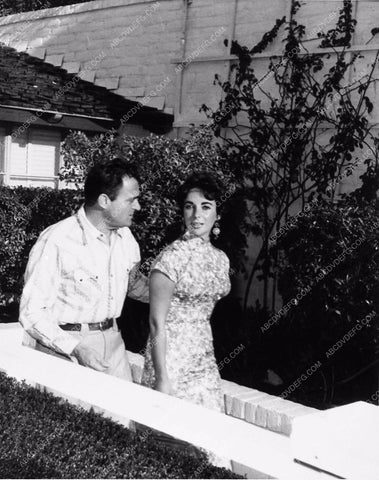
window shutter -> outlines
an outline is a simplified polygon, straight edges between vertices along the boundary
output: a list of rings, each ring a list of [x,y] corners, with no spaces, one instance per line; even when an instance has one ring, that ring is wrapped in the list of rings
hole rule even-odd
[[[12,138],[10,153],[10,157],[9,168],[10,180],[14,176],[23,176],[27,175],[27,149],[28,151],[27,133],[25,132]],[[25,179],[21,184],[25,185]],[[9,183],[14,184],[12,181]]]
[[[60,143],[61,137],[60,132],[52,130],[36,129],[30,128],[23,134],[12,139],[12,143],[10,157],[10,170],[9,185],[21,185],[37,187],[42,186],[56,187],[58,183],[57,176],[59,167],[60,149]]]
[[[5,176],[5,138],[6,132],[4,128],[0,127],[0,186],[4,184]]]
[[[60,134],[54,131],[36,130],[31,130],[29,138],[28,171],[28,175],[44,177],[55,177],[58,172],[58,167],[60,143]]]

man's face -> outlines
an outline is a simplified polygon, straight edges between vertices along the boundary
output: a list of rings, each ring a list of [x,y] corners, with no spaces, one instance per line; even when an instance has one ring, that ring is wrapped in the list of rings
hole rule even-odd
[[[113,201],[110,201],[104,213],[105,220],[109,228],[114,229],[127,226],[129,227],[132,223],[133,215],[136,210],[140,210],[140,205],[138,199],[140,193],[139,189],[139,185],[136,179],[125,176],[123,178],[123,183],[116,197]]]

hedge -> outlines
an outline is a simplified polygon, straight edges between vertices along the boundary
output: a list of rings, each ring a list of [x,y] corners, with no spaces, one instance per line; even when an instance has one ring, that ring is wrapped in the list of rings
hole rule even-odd
[[[217,245],[226,251],[231,261],[232,268],[236,271],[243,269],[243,250],[246,245],[244,234],[240,231],[239,222],[244,211],[238,199],[238,206],[233,205],[232,198],[237,192],[228,166],[218,154],[209,132],[194,132],[188,139],[171,139],[154,135],[142,138],[110,135],[101,135],[90,139],[81,132],[74,132],[67,136],[63,144],[64,164],[61,170],[61,179],[80,186],[87,170],[92,164],[120,154],[128,160],[136,162],[139,166],[142,179],[141,190],[141,211],[136,213],[132,229],[141,247],[142,271],[147,274],[152,261],[165,245],[178,237],[182,224],[182,219],[176,203],[176,192],[179,184],[193,171],[206,170],[214,172],[224,181],[226,190],[220,206],[223,210],[221,225],[222,233]],[[30,249],[43,229],[74,213],[82,202],[82,191],[69,189],[54,190],[47,188],[31,188],[19,187],[13,188],[2,186],[0,190],[0,216],[4,217],[7,228],[0,228],[0,244],[4,249],[3,264],[0,268],[0,303],[7,304],[12,300],[17,301],[22,289],[22,281]],[[9,231],[9,226],[14,226],[14,231]]]
[[[19,187],[13,188],[2,186],[0,190],[0,304],[6,305],[17,301],[22,289],[24,273],[30,250],[41,231],[60,220],[73,214],[78,208],[83,200],[81,192],[68,189],[54,190],[47,188],[31,188]]]
[[[139,434],[130,431],[122,426],[91,411],[86,411],[50,394],[17,382],[0,372],[0,478],[241,478],[228,470],[215,467],[208,463],[204,454],[199,451],[197,457],[183,451],[179,451],[155,444],[151,435]]]
[[[71,132],[62,144],[62,150],[64,161],[60,173],[60,179],[78,185],[82,184],[86,173],[93,164],[119,155],[138,164],[142,180],[140,201],[142,209],[134,215],[133,231],[140,244],[143,262],[142,266],[147,274],[151,262],[166,244],[176,239],[180,234],[183,221],[182,214],[177,207],[176,195],[178,187],[191,173],[203,170],[209,171],[216,175],[225,184],[225,190],[219,205],[221,213],[220,227],[221,233],[216,245],[227,253],[234,271],[243,271],[245,262],[244,250],[247,246],[245,232],[241,230],[241,222],[244,218],[246,210],[245,199],[242,190],[237,187],[229,162],[224,159],[220,150],[214,143],[212,134],[208,129],[192,129],[186,137],[174,139],[163,136],[151,135],[145,137],[117,136],[110,132],[90,138],[80,132]]]

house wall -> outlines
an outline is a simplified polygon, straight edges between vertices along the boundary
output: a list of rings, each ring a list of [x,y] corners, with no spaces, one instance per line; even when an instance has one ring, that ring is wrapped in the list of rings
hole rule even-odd
[[[25,51],[74,73],[82,72],[83,77],[128,98],[145,102],[149,105],[175,114],[176,135],[193,123],[197,124],[206,122],[206,116],[198,111],[203,103],[215,108],[220,98],[220,88],[212,84],[216,73],[226,81],[233,58],[229,54],[231,39],[236,39],[242,44],[253,46],[272,25],[276,19],[289,14],[290,0],[159,0],[98,0],[85,3],[8,16],[0,19],[0,41],[19,50]],[[359,23],[353,40],[354,48],[362,48],[366,55],[349,74],[351,80],[359,76],[378,48],[379,40],[375,37],[369,44],[365,45],[371,36],[370,31],[376,26],[375,19],[379,17],[379,3],[375,1],[362,0],[354,2],[354,14]],[[316,46],[318,30],[331,28],[342,4],[342,0],[306,0],[299,13],[299,18],[308,28],[306,42],[310,49]],[[267,51],[256,56],[254,65],[259,79],[267,72],[268,56],[281,51],[282,46],[280,37],[271,44]],[[184,68],[180,69],[180,64],[186,58],[188,62]],[[379,119],[377,111],[374,122]]]
[[[7,16],[0,19],[0,42],[43,59],[128,98],[175,115],[173,136],[183,135],[191,125],[207,123],[206,116],[198,111],[203,104],[216,108],[220,99],[220,88],[212,83],[217,73],[223,81],[228,79],[234,57],[230,55],[231,40],[235,39],[244,45],[253,46],[272,25],[276,19],[289,14],[290,0],[158,0],[98,0],[85,3]],[[354,1],[354,15],[358,22],[351,51],[362,51],[364,55],[349,72],[347,82],[362,77],[379,48],[379,34],[369,42],[379,14],[379,2],[370,0]],[[335,22],[342,0],[306,0],[298,13],[299,20],[307,26],[305,43],[310,50],[316,48],[318,31],[330,29]],[[257,78],[265,78],[270,54],[281,53],[283,32],[264,53],[256,55],[254,62]],[[341,193],[357,188],[362,165],[350,176],[344,178],[339,187]],[[126,131],[139,135],[147,135],[146,130],[133,128],[132,114],[125,113]],[[272,78],[266,78],[263,86],[273,92],[275,88]],[[373,123],[379,122],[379,109],[375,108],[371,119]],[[379,100],[378,91],[370,89],[371,98]]]

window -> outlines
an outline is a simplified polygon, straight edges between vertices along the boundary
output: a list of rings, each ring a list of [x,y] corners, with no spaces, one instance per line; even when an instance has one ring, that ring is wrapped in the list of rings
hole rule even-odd
[[[48,186],[54,188],[58,186],[58,180],[57,176],[59,168],[60,150],[60,143],[61,137],[60,132],[50,130],[36,129],[30,128],[16,137],[12,138],[9,151],[8,165],[6,179],[6,183],[10,185],[20,185],[36,187],[43,186]]]
[[[0,127],[0,186],[4,184],[5,178],[5,151],[6,133],[5,128]]]

